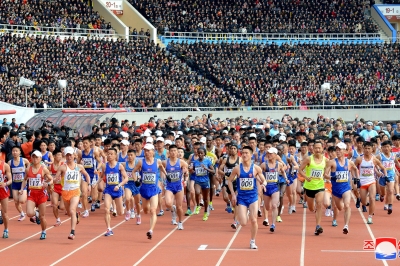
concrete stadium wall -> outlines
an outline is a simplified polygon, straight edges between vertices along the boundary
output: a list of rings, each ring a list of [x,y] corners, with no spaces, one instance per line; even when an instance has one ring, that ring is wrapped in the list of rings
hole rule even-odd
[[[124,24],[133,29],[136,28],[138,33],[142,27],[143,28],[145,32],[150,28],[150,32],[151,40],[155,41],[157,37],[157,29],[145,18],[126,0],[123,0],[123,15],[119,16],[120,19]]]
[[[112,27],[116,32],[120,36],[125,39],[128,39],[129,33],[129,28],[111,11],[100,1],[98,0],[93,0],[93,10],[97,11],[105,20],[106,21],[111,23]]]
[[[0,115],[0,119],[7,118],[7,121],[10,122],[12,118],[16,118],[16,120],[17,124],[24,123],[26,123],[29,119],[35,115],[34,111],[36,111],[32,108],[21,107],[10,104],[4,102],[0,102],[0,109],[1,111],[8,110],[16,110],[16,114],[6,115]]]
[[[117,113],[113,116],[119,120],[127,119],[130,121],[136,121],[138,124],[148,122],[149,118],[152,117],[157,116],[157,118],[166,119],[171,116],[175,119],[180,119],[185,118],[189,115],[192,115],[192,118],[205,114],[212,113],[214,118],[219,118],[223,119],[230,118],[235,118],[241,116],[245,118],[249,117],[254,118],[259,118],[266,119],[268,116],[274,119],[281,119],[286,114],[288,114],[294,118],[297,117],[299,118],[308,117],[315,119],[317,118],[318,114],[331,118],[341,118],[347,121],[354,121],[356,113],[361,118],[372,121],[376,120],[391,121],[400,120],[400,108],[392,108],[382,109],[372,108],[370,109],[345,109],[337,110],[339,109],[325,110],[320,109],[306,110],[287,110],[277,111],[273,110],[269,111],[251,111],[247,110],[233,111],[216,111],[212,112],[206,111],[188,112],[184,111],[180,112],[145,112],[123,113]]]

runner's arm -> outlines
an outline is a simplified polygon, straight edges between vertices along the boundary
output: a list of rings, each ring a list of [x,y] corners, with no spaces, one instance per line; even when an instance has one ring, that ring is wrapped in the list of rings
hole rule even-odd
[[[223,170],[225,166],[226,162],[226,160],[230,157],[223,159],[221,163],[220,164],[219,168],[218,169],[218,173],[223,176],[225,175],[225,172]]]
[[[52,187],[53,183],[53,178],[50,173],[50,172],[47,168],[43,168],[43,173],[46,178],[46,184],[51,187]]]
[[[387,176],[387,172],[381,161],[379,160],[375,157],[373,160],[375,161],[375,165],[377,165],[383,172],[385,177]]]
[[[83,166],[83,165],[78,164],[78,166],[80,169],[80,173],[85,176],[85,182],[89,183],[90,182],[90,178],[89,174],[88,174]],[[99,179],[101,179],[100,177]],[[87,180],[89,181],[86,181]]]
[[[228,178],[228,187],[231,192],[232,200],[231,198],[232,204],[234,207],[236,204],[236,194],[234,193],[233,184],[234,180],[238,175],[239,177],[240,171],[240,166],[235,166],[237,167],[234,167],[229,177]]]
[[[120,188],[125,185],[128,181],[128,177],[125,169],[123,165],[119,165],[119,169],[121,173],[123,179],[122,182],[117,185]]]
[[[162,163],[162,161],[157,159],[157,163],[160,171],[160,173],[164,174],[165,177],[167,174],[165,169]]]
[[[332,161],[331,159],[330,161],[328,161],[325,167],[324,174],[324,179],[331,180],[331,176],[330,174],[332,171],[333,166]]]
[[[298,174],[307,179],[308,182],[308,179],[304,170],[305,170],[306,166],[308,166],[310,162],[310,157],[307,157],[303,159],[300,165]]]
[[[5,175],[7,178],[7,182],[5,182],[1,183],[1,187],[3,187],[3,188],[8,186],[11,185],[12,181],[12,176],[10,166],[8,164],[4,164],[4,167]]]
[[[254,166],[254,167],[256,171],[256,177],[260,184],[265,187],[267,183],[265,178],[262,172],[262,170],[259,166],[255,165]]]

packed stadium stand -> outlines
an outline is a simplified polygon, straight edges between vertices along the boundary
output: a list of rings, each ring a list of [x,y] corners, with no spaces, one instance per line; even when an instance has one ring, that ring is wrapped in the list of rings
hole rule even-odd
[[[342,0],[260,0],[253,1],[241,0],[234,1],[226,0],[205,0],[183,1],[159,0],[129,0],[137,9],[147,17],[152,24],[156,26],[159,32],[164,33],[169,31],[174,32],[207,32],[258,33],[262,32],[277,33],[373,33],[379,30],[370,18],[370,7],[364,1],[350,0],[346,1]]]

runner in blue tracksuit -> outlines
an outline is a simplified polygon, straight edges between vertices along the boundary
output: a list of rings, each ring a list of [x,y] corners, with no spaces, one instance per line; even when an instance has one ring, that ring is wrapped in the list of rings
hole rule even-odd
[[[140,213],[141,209],[140,202],[140,186],[136,186],[135,180],[140,179],[140,174],[137,172],[133,172],[134,167],[135,167],[139,160],[136,158],[134,150],[129,150],[127,154],[127,158],[128,160],[125,165],[126,173],[127,171],[128,181],[124,187],[125,197],[126,209],[125,220],[134,219],[136,216],[136,224],[139,225],[141,224],[141,218]],[[136,210],[136,215],[134,214]],[[133,197],[133,202],[132,200]]]

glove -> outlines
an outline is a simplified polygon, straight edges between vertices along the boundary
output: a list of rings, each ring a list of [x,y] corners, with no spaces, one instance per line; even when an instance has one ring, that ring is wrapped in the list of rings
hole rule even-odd
[[[141,181],[139,181],[139,179],[135,181],[135,186],[137,187],[141,186]]]
[[[331,181],[336,181],[336,175],[332,176],[331,177]]]
[[[390,183],[390,178],[387,176],[382,177],[385,178],[386,183]]]
[[[170,175],[167,174],[166,177],[166,181],[167,179],[168,183],[172,183],[170,182],[172,181]]]

